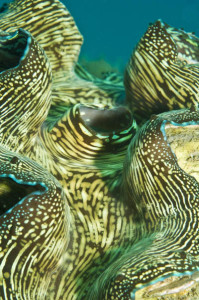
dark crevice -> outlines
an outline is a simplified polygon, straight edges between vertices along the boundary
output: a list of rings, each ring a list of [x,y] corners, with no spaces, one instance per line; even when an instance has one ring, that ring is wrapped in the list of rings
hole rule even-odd
[[[35,192],[41,192],[41,193],[45,191],[45,187],[39,184],[32,185],[26,184],[20,184],[14,181],[13,179],[9,178],[0,178],[0,215],[4,214],[5,213],[12,208],[25,197]]]
[[[8,3],[3,3],[0,8],[0,13],[1,13],[5,12],[8,8]]]
[[[22,30],[19,30],[15,32],[10,34],[0,31],[0,72],[13,68],[19,65],[21,59],[24,55],[26,49],[27,43],[27,37]]]

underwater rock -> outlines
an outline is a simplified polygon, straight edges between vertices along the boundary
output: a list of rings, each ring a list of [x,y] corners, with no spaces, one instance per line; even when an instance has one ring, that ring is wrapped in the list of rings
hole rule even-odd
[[[155,114],[170,110],[195,106],[197,107],[199,99],[198,95],[199,81],[199,40],[194,34],[186,32],[182,30],[174,28],[159,20],[151,25],[143,36],[133,52],[125,73],[126,100],[128,105],[134,112],[138,120],[149,118],[151,114]]]
[[[85,57],[81,57],[79,63],[90,73],[94,75],[99,78],[104,79],[107,73],[108,74],[115,74],[116,78],[120,77],[119,76],[119,68],[115,67],[111,65],[102,57],[99,58],[94,61],[84,56]],[[121,76],[121,83],[123,83],[123,76]]]

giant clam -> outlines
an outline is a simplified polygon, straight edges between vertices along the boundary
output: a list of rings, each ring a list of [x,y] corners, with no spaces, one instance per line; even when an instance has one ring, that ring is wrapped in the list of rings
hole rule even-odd
[[[191,33],[187,33],[182,30],[179,30],[168,25],[160,20],[151,25],[143,36],[133,52],[125,74],[125,84],[126,88],[127,102],[138,118],[148,118],[151,114],[163,112],[169,110],[195,106],[198,102],[198,77],[199,73],[198,58],[198,49],[199,39]]]
[[[197,289],[198,271],[198,171],[197,166],[199,114],[197,109],[198,77],[197,50],[198,40],[195,36],[173,28],[159,21],[151,25],[134,52],[127,68],[125,80],[126,100],[123,85],[109,76],[104,80],[97,79],[77,64],[82,38],[71,16],[63,4],[56,0],[45,1],[17,0],[3,9],[0,18],[0,194],[1,209],[0,224],[1,229],[0,260],[1,279],[0,294],[1,299],[61,299],[124,299],[137,299],[142,292],[142,299],[170,294],[179,297],[183,291],[185,298],[190,292],[189,287]],[[139,121],[151,117],[138,131],[132,112]],[[168,110],[173,110],[159,115],[151,115]],[[168,280],[176,275],[173,285]],[[174,84],[170,83],[175,78]]]
[[[198,205],[199,197],[198,166],[196,162],[198,158],[198,143],[199,111],[184,110],[173,111],[159,115],[144,124],[130,144],[124,167],[124,185],[126,200],[131,206],[133,212],[140,216],[140,227],[147,233],[140,242],[134,244],[117,260],[98,278],[97,287],[100,296],[98,299],[134,299],[135,293],[140,287],[157,282],[157,278],[165,279],[169,276],[191,275],[186,280],[187,287],[194,285],[198,279],[199,273],[194,271],[199,269],[198,236]],[[151,298],[164,295],[166,288],[168,294],[179,292],[179,299],[198,299],[196,298],[183,298],[183,282],[170,287],[166,282],[162,290],[154,287],[154,291],[150,289]],[[144,293],[140,299],[149,299]],[[197,298],[199,294],[195,292]],[[91,299],[96,299],[94,295]]]
[[[0,299],[44,299],[53,273],[60,267],[65,250],[69,241],[69,222],[70,218],[65,196],[59,183],[45,170],[40,166],[27,158],[15,153],[9,151],[6,147],[0,146],[0,156],[1,158],[0,169],[1,216],[0,221],[1,234],[0,241],[1,246],[0,259],[1,263],[0,288]]]

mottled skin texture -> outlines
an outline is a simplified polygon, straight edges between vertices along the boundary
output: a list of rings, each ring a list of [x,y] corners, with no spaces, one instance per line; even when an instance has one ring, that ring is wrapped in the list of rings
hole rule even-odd
[[[126,205],[121,200],[119,189],[121,182],[122,164],[128,144],[135,132],[135,125],[132,121],[130,113],[125,109],[107,110],[98,111],[96,107],[87,109],[79,104],[65,110],[61,98],[57,113],[54,117],[54,111],[47,117],[53,98],[51,94],[56,86],[56,72],[60,72],[55,67],[52,61],[53,54],[48,56],[39,43],[26,31],[21,29],[14,34],[8,35],[5,42],[2,32],[2,49],[6,49],[7,55],[12,57],[13,51],[17,52],[19,42],[21,46],[21,60],[14,59],[14,67],[9,65],[2,66],[1,81],[1,125],[0,130],[2,138],[1,142],[8,149],[30,158],[39,163],[58,179],[61,184],[67,207],[70,207],[70,216],[65,212],[66,222],[70,222],[70,238],[66,237],[62,245],[61,266],[57,265],[53,274],[44,287],[43,282],[39,288],[40,292],[35,299],[43,299],[44,292],[47,299],[84,299],[90,286],[114,256],[119,255],[121,247],[133,237],[133,218]],[[23,286],[22,290],[14,290],[16,299],[31,299],[35,297],[35,289]],[[96,101],[103,107],[107,107],[107,98],[101,96],[99,88]],[[108,100],[113,106],[114,100],[114,83],[111,84],[113,98]],[[45,279],[41,272],[37,269],[38,275],[36,280]],[[37,2],[26,1],[27,7],[30,2],[37,7]],[[103,126],[97,121],[96,117],[103,120]],[[81,102],[78,97],[73,99],[75,103]],[[91,84],[84,79],[84,87]],[[43,252],[38,250],[38,255],[44,256]],[[5,294],[3,299],[9,299],[9,295]],[[23,278],[23,274],[18,271],[18,276]],[[53,1],[54,4],[61,5],[58,1]],[[1,22],[7,17],[3,16]],[[75,87],[76,80],[72,83]],[[81,90],[83,96],[85,91]],[[46,6],[42,1],[41,5]],[[88,89],[92,94],[92,89]],[[51,106],[51,111],[55,109]],[[20,236],[16,238],[20,241]],[[100,269],[96,269],[100,264]]]
[[[198,244],[198,218],[199,184],[195,177],[198,173],[196,164],[196,160],[192,165],[191,170],[187,173],[179,166],[177,161],[178,149],[175,154],[171,145],[168,141],[171,132],[177,128],[179,130],[172,136],[178,144],[183,143],[185,152],[194,137],[193,126],[196,132],[199,127],[199,111],[191,112],[188,110],[165,113],[153,118],[144,125],[133,139],[129,146],[127,155],[124,166],[124,186],[126,201],[131,204],[132,210],[135,214],[140,216],[140,225],[145,233],[145,237],[138,244],[134,244],[131,248],[126,250],[126,253],[99,277],[97,287],[99,297],[96,298],[97,292],[92,290],[92,299],[129,299],[134,299],[136,290],[151,282],[155,282],[158,278],[162,280],[168,276],[193,273],[199,268],[198,257],[199,259]],[[186,157],[192,158],[193,148],[189,150],[190,155]],[[182,128],[184,131],[184,135],[178,133]],[[197,174],[193,177],[188,173],[194,173]],[[197,140],[196,147],[199,145]]]
[[[185,146],[188,141],[186,136],[193,136],[194,143],[198,142],[193,131],[198,129],[199,116],[197,111],[176,111],[158,116],[153,116],[140,130],[134,138],[136,126],[128,109],[115,107],[118,103],[123,104],[122,99],[124,90],[120,82],[108,78],[103,81],[95,78],[76,65],[81,44],[82,38],[71,16],[59,1],[19,0],[9,5],[8,10],[3,12],[0,21],[1,29],[7,32],[0,32],[0,48],[2,60],[0,66],[0,143],[0,199],[4,209],[0,218],[2,236],[1,247],[7,253],[0,256],[0,263],[3,270],[1,277],[1,299],[47,300],[78,299],[100,300],[107,299],[134,299],[136,289],[163,279],[168,276],[194,271],[198,268],[198,249],[197,245],[198,213],[197,205],[198,193],[197,168],[184,165],[179,153],[182,145],[181,132],[176,131],[176,124],[182,124],[187,131],[185,135]],[[162,53],[163,60],[172,71],[176,68],[185,81],[186,89],[174,91],[175,97],[166,103],[166,109],[174,108],[180,96],[182,100],[178,107],[195,104],[197,100],[197,89],[198,67],[175,61],[177,54],[176,46],[169,34],[173,33],[178,40],[178,31],[159,22],[150,29],[172,42],[171,52],[152,52],[159,60]],[[135,110],[140,108],[140,115],[146,117],[158,107],[158,97],[148,104],[144,90],[139,87],[144,100]],[[128,103],[135,101],[132,86],[126,85]],[[164,81],[163,88],[170,91],[165,70],[162,78],[157,76],[159,84]],[[195,157],[190,146],[185,148],[187,161]],[[142,45],[152,35],[147,33],[137,49],[143,49]],[[127,69],[128,75],[133,73],[133,57]],[[191,62],[198,59],[193,47]],[[3,229],[9,234],[8,245]],[[197,41],[194,36],[193,44],[196,48]],[[191,37],[185,35],[184,43]],[[180,289],[187,289],[183,282]],[[6,225],[11,219],[12,227]],[[43,214],[45,219],[36,217]],[[189,97],[183,97],[190,91]],[[10,201],[4,203],[7,196]],[[15,190],[18,198],[13,194]]]
[[[0,144],[0,187],[1,201],[4,196],[4,203],[1,202],[0,233],[0,262],[1,266],[0,281],[0,299],[44,299],[49,286],[52,274],[61,266],[63,256],[67,247],[69,240],[69,229],[70,215],[65,196],[59,183],[53,176],[39,165],[25,157],[9,151]],[[3,203],[9,205],[3,211],[2,207]]]
[[[126,100],[127,104],[134,112],[136,118],[140,121],[148,119],[151,114],[155,114],[175,109],[179,109],[188,107],[197,106],[198,100],[198,91],[199,85],[198,81],[199,75],[199,66],[198,62],[199,54],[198,48],[199,40],[194,34],[190,33],[174,28],[159,20],[148,27],[147,31],[140,40],[133,52],[125,73],[125,78]]]
[[[58,110],[57,106],[62,105],[66,108],[77,103],[92,104],[101,108],[108,107],[113,107],[114,104],[125,97],[123,84],[114,84],[112,80],[100,80],[76,67],[76,65],[83,39],[73,19],[67,9],[61,2],[52,0],[48,1],[32,0],[26,1],[16,0],[9,5],[9,9],[1,14],[0,23],[0,29],[10,32],[22,27],[31,33],[44,50],[50,61],[53,73],[52,102],[53,110]]]

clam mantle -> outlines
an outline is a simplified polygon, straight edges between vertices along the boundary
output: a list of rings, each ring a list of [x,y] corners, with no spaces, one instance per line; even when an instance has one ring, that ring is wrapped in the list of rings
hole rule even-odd
[[[107,76],[103,81],[91,75],[78,64],[78,57],[83,39],[71,15],[60,1],[18,0],[3,7],[0,17],[0,199],[1,204],[0,229],[0,295],[1,299],[68,299],[138,299],[140,293],[149,286],[154,288],[145,292],[147,296],[170,294],[190,293],[190,288],[197,289],[198,251],[198,139],[199,117],[197,107],[198,75],[197,52],[198,39],[194,36],[178,30],[158,21],[150,27],[132,55],[126,71],[125,86],[114,76]],[[162,48],[153,53],[143,51],[162,38],[169,42],[164,53],[161,42],[156,44]],[[177,85],[170,87],[169,82],[175,68],[179,70]],[[144,74],[146,79],[140,87],[140,75],[146,68],[139,62],[144,62],[149,68]],[[189,59],[183,54],[188,45],[193,45]],[[158,65],[158,78],[149,76],[150,65],[153,72]],[[151,115],[162,111],[161,100],[165,103],[163,111],[176,108],[180,110]],[[164,99],[158,96],[172,90],[173,94]],[[139,130],[136,124],[136,119],[140,122],[149,119]],[[178,275],[173,287],[166,280]],[[157,96],[155,92],[162,81],[165,83]],[[179,85],[182,78],[190,93]],[[163,288],[157,288],[157,282],[163,284]],[[150,91],[150,97],[146,97],[145,90]],[[153,67],[150,61],[157,62]]]

